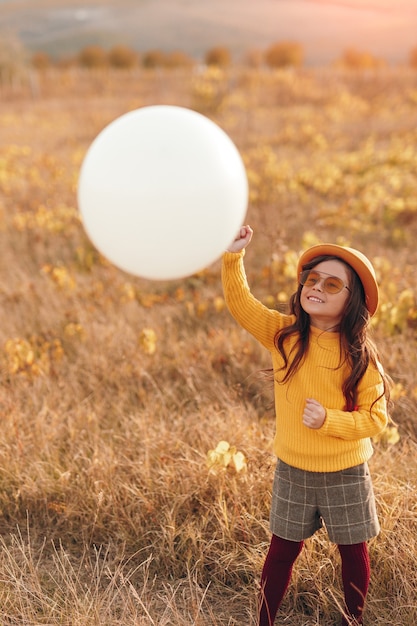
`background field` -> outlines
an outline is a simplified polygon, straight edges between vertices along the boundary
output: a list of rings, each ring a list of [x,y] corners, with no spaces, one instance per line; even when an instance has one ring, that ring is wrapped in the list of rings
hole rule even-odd
[[[374,626],[412,626],[416,623],[417,449],[416,235],[417,201],[417,72],[395,69],[363,74],[324,69],[274,72],[232,68],[227,71],[56,71],[34,74],[28,84],[0,91],[0,300],[0,412],[2,419],[0,446],[0,600],[2,624],[132,625],[185,626],[254,625],[258,579],[269,540],[268,513],[274,460],[271,447],[274,426],[271,391],[261,372],[270,365],[268,356],[231,318],[223,304],[218,261],[199,275],[168,283],[152,283],[127,275],[108,264],[90,245],[80,224],[76,201],[77,175],[87,147],[104,126],[120,114],[147,104],[166,103],[192,107],[216,121],[237,144],[247,167],[251,196],[247,220],[256,232],[245,261],[253,292],[271,306],[282,306],[294,289],[298,252],[313,243],[326,240],[359,247],[375,262],[383,302],[372,328],[385,365],[394,380],[394,416],[401,438],[396,444],[394,430],[377,443],[371,464],[382,528],[381,536],[370,544],[373,572],[366,621]],[[291,589],[280,612],[280,623],[292,626],[337,624],[341,596],[338,557],[323,531],[310,541],[296,565]],[[206,457],[223,439],[247,460],[242,469],[223,454],[210,469]]]

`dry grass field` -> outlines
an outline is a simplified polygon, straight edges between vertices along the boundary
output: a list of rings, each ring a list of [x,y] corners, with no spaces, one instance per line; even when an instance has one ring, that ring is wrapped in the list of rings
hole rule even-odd
[[[232,320],[223,303],[218,261],[196,276],[166,283],[150,282],[123,273],[102,259],[85,237],[77,210],[76,195],[78,171],[89,144],[107,123],[125,112],[148,104],[174,104],[194,108],[217,122],[237,144],[247,167],[251,194],[247,220],[256,231],[245,262],[254,294],[271,306],[282,306],[295,287],[295,262],[301,249],[321,240],[345,243],[363,250],[376,264],[383,302],[372,329],[386,367],[393,379],[394,418],[401,438],[396,444],[393,431],[377,443],[371,464],[382,530],[370,546],[373,571],[365,623],[374,626],[414,626],[417,620],[417,379],[417,72],[400,68],[371,73],[349,73],[329,69],[272,72],[233,68],[227,71],[83,72],[76,69],[33,75],[30,84],[0,89],[0,346],[0,411],[2,427],[0,442],[0,621],[1,625],[131,626],[255,626],[258,579],[269,540],[268,513],[274,460],[271,447],[274,426],[271,391],[261,372],[270,365],[268,355]],[[289,626],[338,625],[341,596],[338,554],[322,532],[309,541],[295,568],[292,584],[276,622]],[[223,440],[230,444],[231,455],[210,453]]]

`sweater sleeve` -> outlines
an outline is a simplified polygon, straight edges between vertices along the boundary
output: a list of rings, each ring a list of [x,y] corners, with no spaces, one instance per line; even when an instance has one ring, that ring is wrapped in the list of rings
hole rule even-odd
[[[222,263],[222,280],[225,300],[229,310],[238,323],[250,333],[265,347],[271,351],[274,347],[274,339],[278,329],[282,327],[288,317],[265,306],[252,295],[247,280],[243,262],[245,249],[237,253],[228,252],[224,253]]]
[[[358,404],[354,411],[343,411],[326,407],[326,418],[324,424],[317,432],[322,435],[340,438],[346,440],[356,440],[374,436],[383,431],[388,422],[388,418],[386,402],[381,376],[378,370],[374,367],[370,367],[363,378],[360,382],[358,392]]]

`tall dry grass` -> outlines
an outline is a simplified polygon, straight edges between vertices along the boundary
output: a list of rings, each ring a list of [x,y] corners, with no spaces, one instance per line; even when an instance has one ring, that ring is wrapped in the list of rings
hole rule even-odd
[[[268,515],[274,460],[271,447],[274,427],[270,388],[261,372],[269,367],[268,355],[232,321],[222,302],[218,262],[197,276],[168,283],[152,283],[124,274],[101,259],[85,238],[76,210],[76,186],[79,167],[88,145],[105,124],[128,110],[148,104],[168,103],[194,107],[216,120],[238,144],[247,165],[252,190],[248,218],[256,233],[247,255],[248,275],[256,295],[275,307],[292,292],[292,266],[300,248],[317,239],[344,241],[365,250],[377,265],[384,304],[373,329],[386,365],[394,380],[395,417],[402,437],[399,443],[377,442],[371,465],[383,531],[370,545],[373,573],[366,613],[367,623],[379,626],[412,626],[416,620],[416,411],[415,262],[417,76],[409,71],[393,70],[363,76],[327,70],[271,73],[235,69],[227,73],[96,73],[64,72],[38,76],[39,95],[4,93],[0,102],[1,342],[0,530],[0,588],[1,624],[208,626],[255,624],[258,579],[269,540]],[[309,541],[294,570],[293,581],[277,620],[290,626],[338,623],[342,598],[337,552],[322,531]],[[207,453],[224,439],[247,457],[247,472],[206,466]]]

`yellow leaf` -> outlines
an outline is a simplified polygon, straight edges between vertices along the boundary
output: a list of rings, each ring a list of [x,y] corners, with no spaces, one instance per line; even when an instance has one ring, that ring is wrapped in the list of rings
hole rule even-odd
[[[140,334],[139,339],[139,344],[143,352],[149,355],[153,355],[156,351],[157,336],[154,330],[150,328],[144,328]]]
[[[242,452],[238,451],[232,457],[234,468],[236,471],[238,473],[242,471],[246,471],[247,468],[246,461],[245,457]]]
[[[235,446],[230,446],[229,442],[222,440],[217,444],[216,448],[208,451],[206,458],[206,465],[213,471],[220,470],[224,471],[226,468],[230,468],[236,471],[236,473],[246,471],[246,459],[242,452],[238,451]]]
[[[222,454],[226,453],[230,448],[230,446],[229,442],[222,440],[217,445],[215,449],[216,452]]]
[[[400,435],[397,426],[388,426],[385,430],[378,435],[373,438],[373,441],[387,445],[393,445],[397,444],[400,440]]]
[[[216,311],[216,312],[220,312],[224,310],[225,306],[225,302],[223,298],[219,296],[217,296],[214,300],[214,307]]]

